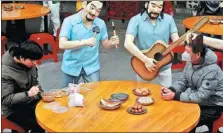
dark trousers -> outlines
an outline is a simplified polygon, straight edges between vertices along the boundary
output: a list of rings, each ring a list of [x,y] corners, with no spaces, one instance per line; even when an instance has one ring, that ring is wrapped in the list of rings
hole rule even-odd
[[[221,114],[223,111],[223,106],[200,106],[201,113],[200,116],[200,120],[198,124],[191,132],[192,133],[194,133],[196,129],[196,127],[198,127],[204,125],[208,126],[209,132],[212,132],[213,124],[214,121],[218,119],[221,115]]]
[[[28,38],[28,36],[26,32],[25,21],[24,19],[20,20],[15,20],[13,24],[13,21],[7,21],[6,28],[6,36],[12,40],[13,41],[20,44],[21,43],[27,40]]]
[[[30,132],[45,132],[45,130],[37,123],[35,115],[35,111],[30,109],[31,110],[26,110],[17,112],[7,117],[7,119],[19,125],[20,126],[27,132],[30,130],[32,131]]]

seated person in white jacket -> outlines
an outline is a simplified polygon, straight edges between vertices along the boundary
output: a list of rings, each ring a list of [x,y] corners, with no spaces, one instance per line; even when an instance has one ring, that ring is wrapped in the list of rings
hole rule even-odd
[[[212,131],[213,120],[214,121],[220,117],[223,107],[223,73],[219,66],[216,64],[217,60],[217,57],[215,53],[206,47],[203,43],[203,35],[198,35],[196,38],[189,37],[189,40],[185,41],[186,45],[185,47],[185,51],[182,55],[182,60],[187,61],[187,63],[180,79],[174,83],[171,87],[167,88],[162,87],[161,93],[161,97],[165,100],[176,100],[184,102],[195,103],[199,104],[201,110],[200,121],[197,126],[203,125],[207,125],[209,129],[209,132]],[[194,129],[192,132],[196,131]]]

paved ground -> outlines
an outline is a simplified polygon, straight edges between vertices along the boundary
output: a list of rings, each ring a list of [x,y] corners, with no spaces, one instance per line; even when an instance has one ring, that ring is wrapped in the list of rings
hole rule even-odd
[[[130,65],[130,59],[131,57],[129,53],[125,50],[123,46],[124,44],[125,31],[128,23],[127,20],[125,23],[121,23],[121,20],[115,20],[115,23],[117,27],[117,33],[120,38],[120,46],[118,49],[114,49],[106,50],[102,48],[100,48],[100,52],[101,74],[101,80],[136,80],[136,76],[132,69]],[[61,80],[61,71],[60,67],[61,65],[62,53],[58,53],[60,60],[59,62],[55,63],[53,61],[49,60],[50,61],[45,61],[38,67],[39,69],[39,80],[42,87],[45,90],[55,89],[60,88]],[[27,31],[31,33],[38,32],[40,23],[40,18],[36,18],[38,19],[32,19],[26,20],[26,23]],[[181,36],[185,31],[183,25],[182,26],[182,21],[184,17],[180,16],[182,17],[178,17],[175,19],[179,32]],[[177,71],[173,72],[173,81],[177,81],[175,80],[180,76],[181,72],[182,71]],[[111,33],[111,22],[107,22],[109,34]],[[2,22],[2,31],[5,31],[5,22]],[[207,130],[207,128],[204,128],[200,129],[196,129],[199,131],[203,131]],[[52,32],[52,27],[50,27],[50,31]],[[9,45],[13,45],[12,43]]]

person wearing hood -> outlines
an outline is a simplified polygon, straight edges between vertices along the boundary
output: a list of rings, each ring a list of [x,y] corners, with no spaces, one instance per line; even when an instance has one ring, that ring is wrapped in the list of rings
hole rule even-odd
[[[3,55],[2,60],[2,74],[1,81],[2,79],[1,94],[2,108],[3,114],[7,119],[17,124],[23,128],[27,133],[30,129],[34,132],[46,132],[38,124],[36,120],[35,113],[35,108],[37,104],[41,98],[40,91],[44,91],[40,87],[37,79],[38,77],[36,65],[36,61],[42,58],[43,54],[43,50],[36,42],[27,41],[23,43],[18,47],[12,47]]]
[[[195,38],[191,37],[185,41],[186,46],[185,47],[185,51],[182,55],[182,60],[187,61],[186,65],[180,79],[174,83],[171,87],[167,88],[163,87],[161,90],[161,95],[162,99],[167,100],[176,100],[191,103],[195,103],[199,104],[201,111],[200,117],[200,121],[197,126],[206,125],[209,127],[209,131],[213,131],[212,130],[213,121],[219,118],[221,114],[223,107],[223,73],[219,66],[216,64],[217,60],[217,57],[215,53],[209,49],[204,46],[203,41],[203,35],[201,34]]]

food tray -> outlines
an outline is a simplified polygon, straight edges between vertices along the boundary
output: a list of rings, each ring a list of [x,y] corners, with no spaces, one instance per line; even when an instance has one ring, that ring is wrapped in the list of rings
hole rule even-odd
[[[106,110],[116,110],[116,109],[120,108],[121,104],[119,104],[113,107],[109,107],[104,105],[100,102],[100,104],[99,104],[101,108],[105,109]]]
[[[131,111],[133,107],[129,107],[128,109],[127,107],[127,112],[134,115],[141,115],[147,113],[147,109],[145,108],[144,107],[142,112],[137,112],[139,113],[133,112]]]
[[[112,94],[111,97],[113,99],[117,99],[123,102],[124,102],[128,99],[129,95],[125,93],[114,93],[116,94]]]
[[[140,98],[144,98],[142,97],[138,97],[137,99],[136,97],[136,102],[140,103],[141,105],[146,106],[152,105],[155,101],[155,99],[154,98],[150,98],[152,99],[152,102],[148,103],[143,103],[139,101]]]
[[[134,89],[133,92],[134,95],[139,96],[147,96],[151,94],[151,92],[148,88],[147,90],[150,92],[146,94],[138,93],[135,91],[137,89]]]

